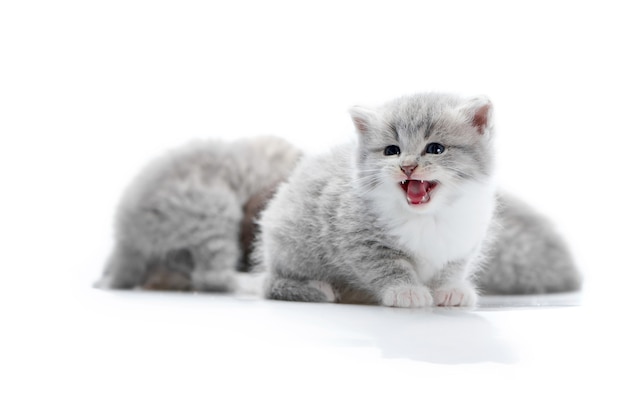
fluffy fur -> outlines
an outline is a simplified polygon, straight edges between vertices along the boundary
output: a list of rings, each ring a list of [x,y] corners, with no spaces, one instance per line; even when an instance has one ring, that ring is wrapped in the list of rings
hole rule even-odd
[[[236,287],[237,270],[245,270],[247,261],[240,239],[249,234],[250,220],[244,216],[251,200],[256,196],[268,196],[269,190],[290,173],[301,153],[283,139],[264,137],[231,142],[211,141],[196,142],[180,148],[150,163],[134,180],[125,192],[117,210],[115,221],[115,247],[105,270],[105,275],[99,284],[104,287],[212,291],[231,291]]]
[[[267,269],[266,295],[274,299],[376,303],[395,306],[470,305],[476,301],[476,286],[484,294],[516,294],[578,291],[582,281],[565,242],[548,220],[514,197],[501,192],[494,198],[492,179],[491,106],[485,98],[465,101],[450,96],[422,95],[397,100],[377,109],[353,108],[352,117],[360,137],[358,143],[344,145],[321,157],[309,157],[291,174],[301,152],[283,140],[265,137],[231,142],[205,141],[186,145],[150,163],[131,183],[118,206],[115,225],[115,247],[99,285],[103,287],[179,290],[259,292],[260,281],[255,277],[236,273],[249,270],[252,242],[259,239],[259,270]],[[437,177],[441,182],[425,205],[409,205],[397,181],[407,178],[406,168],[416,164],[423,178]],[[263,217],[263,240],[256,220],[276,191],[276,187],[290,175],[291,179]],[[446,153],[434,155],[424,152],[424,144],[437,141],[447,146]],[[384,155],[387,145],[401,146],[401,155]]]
[[[566,243],[550,221],[516,197],[500,192],[498,198],[498,205],[494,219],[493,242],[483,264],[483,269],[477,274],[477,282],[483,294],[533,294],[574,291],[581,289],[582,279]]]
[[[266,296],[273,299],[316,302],[343,302],[374,303],[397,307],[446,306],[471,306],[476,303],[477,293],[472,281],[490,227],[495,205],[495,190],[492,177],[493,165],[491,103],[483,97],[464,101],[456,96],[429,94],[400,98],[376,109],[353,108],[351,114],[359,135],[358,142],[339,147],[324,155],[305,159],[276,194],[261,217],[261,238],[258,256],[266,273]],[[416,182],[410,194],[400,186],[407,179],[415,181],[424,180],[435,186],[418,194]],[[443,144],[444,151],[435,153],[429,144]]]

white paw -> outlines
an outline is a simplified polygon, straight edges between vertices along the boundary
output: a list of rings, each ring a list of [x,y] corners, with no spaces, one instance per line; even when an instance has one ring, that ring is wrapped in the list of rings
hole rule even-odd
[[[236,272],[234,278],[236,284],[235,288],[235,292],[240,296],[261,297],[263,293],[265,276],[261,274],[256,273]]]
[[[436,306],[445,306],[443,307],[457,306],[472,307],[476,305],[478,297],[477,292],[471,284],[467,283],[459,283],[455,284],[450,284],[434,290],[434,302]]]
[[[426,286],[418,285],[402,285],[391,287],[385,290],[381,301],[383,305],[397,307],[412,308],[432,306],[433,302],[433,298],[429,290]]]
[[[319,290],[326,296],[327,302],[334,302],[338,301],[333,288],[330,284],[320,281],[314,280],[309,282],[309,285],[314,288]]]

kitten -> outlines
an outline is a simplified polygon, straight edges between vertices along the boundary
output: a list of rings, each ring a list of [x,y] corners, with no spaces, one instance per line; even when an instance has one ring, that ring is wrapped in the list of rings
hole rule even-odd
[[[450,95],[424,94],[400,98],[376,109],[352,108],[351,115],[358,134],[358,142],[341,146],[322,156],[305,158],[279,190],[261,215],[261,239],[257,256],[266,275],[266,296],[272,299],[315,302],[370,303],[401,307],[444,306],[474,306],[478,297],[472,279],[481,257],[496,205],[493,175],[492,106],[488,99],[481,97],[465,100]]]
[[[582,279],[571,254],[564,240],[548,220],[519,199],[506,193],[499,192],[497,209],[494,218],[494,235],[493,241],[483,263],[483,268],[477,273],[476,280],[483,294],[532,294],[575,291],[581,289]]]
[[[245,250],[239,243],[251,221],[245,217],[245,209],[256,196],[269,196],[271,189],[291,172],[300,156],[300,151],[285,141],[274,137],[263,137],[232,142],[208,141],[196,142],[180,148],[152,162],[135,178],[122,197],[115,218],[115,247],[106,267],[104,277],[99,283],[100,287],[125,288],[143,287],[149,289],[211,291],[233,291],[237,286],[237,270],[247,270]]]

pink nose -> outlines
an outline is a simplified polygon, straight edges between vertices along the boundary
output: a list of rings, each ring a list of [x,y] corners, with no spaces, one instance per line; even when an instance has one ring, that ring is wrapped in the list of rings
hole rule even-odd
[[[400,167],[407,177],[410,177],[413,172],[417,167],[417,165],[406,165]]]

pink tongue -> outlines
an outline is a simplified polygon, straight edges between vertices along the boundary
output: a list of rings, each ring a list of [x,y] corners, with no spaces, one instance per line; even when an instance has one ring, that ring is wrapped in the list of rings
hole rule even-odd
[[[407,190],[407,200],[409,200],[411,204],[417,204],[421,203],[428,194],[428,187],[429,183],[424,181],[414,180],[409,180]]]

